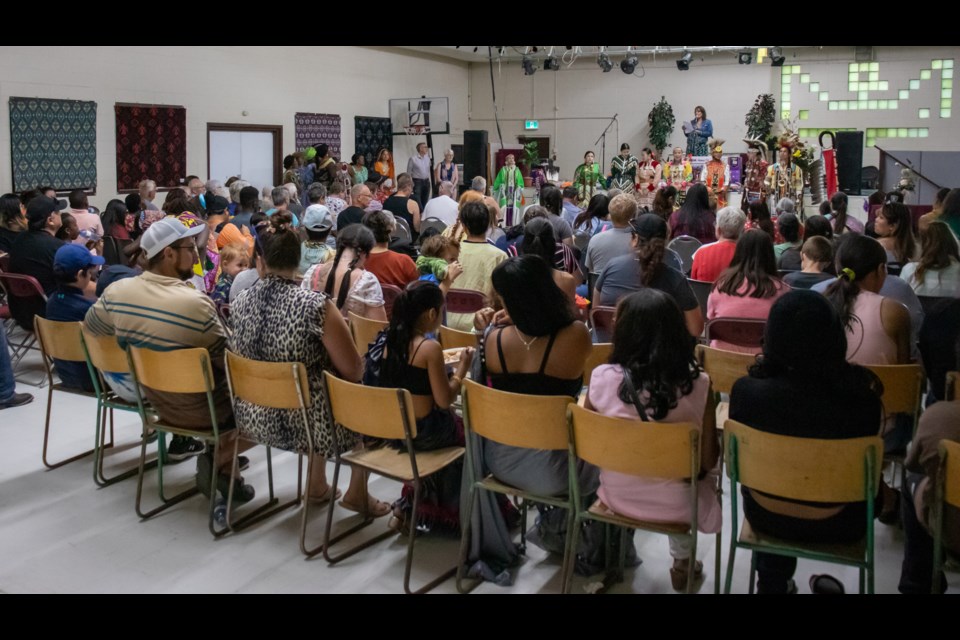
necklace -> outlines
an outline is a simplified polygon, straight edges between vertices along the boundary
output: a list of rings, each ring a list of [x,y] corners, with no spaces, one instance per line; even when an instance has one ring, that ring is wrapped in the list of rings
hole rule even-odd
[[[535,337],[531,340],[529,342],[525,341],[520,331],[515,325],[514,327],[518,338],[525,347],[527,351],[529,351],[534,342],[538,339],[539,336]]]

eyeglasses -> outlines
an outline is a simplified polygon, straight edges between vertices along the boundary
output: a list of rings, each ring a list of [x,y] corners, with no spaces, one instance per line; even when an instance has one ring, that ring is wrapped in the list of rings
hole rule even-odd
[[[197,249],[196,244],[192,242],[184,245],[171,245],[170,248],[176,250],[188,249],[195,252]]]

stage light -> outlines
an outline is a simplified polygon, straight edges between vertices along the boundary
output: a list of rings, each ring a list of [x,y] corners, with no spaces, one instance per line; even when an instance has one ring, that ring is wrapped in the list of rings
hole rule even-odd
[[[638,57],[633,54],[628,52],[627,57],[620,63],[620,67],[622,71],[626,74],[632,74],[635,72],[638,62]]]
[[[544,70],[553,70],[555,71],[559,69],[560,65],[559,61],[556,57],[551,55],[545,58],[543,65]]]
[[[524,75],[528,76],[532,75],[536,72],[537,68],[535,63],[533,59],[529,56],[525,55],[523,58],[522,65],[524,71]]]
[[[613,64],[610,60],[608,55],[604,52],[601,52],[598,56],[597,63],[601,68],[604,73],[610,72],[613,66]]]
[[[685,51],[681,57],[681,58],[676,61],[677,69],[683,71],[688,70],[693,57],[691,52]]]
[[[738,63],[742,65],[747,65],[751,64],[752,60],[752,54],[749,50],[745,50],[738,53]]]
[[[772,47],[769,51],[769,55],[772,67],[782,67],[785,61],[785,56],[783,56],[782,47]]]

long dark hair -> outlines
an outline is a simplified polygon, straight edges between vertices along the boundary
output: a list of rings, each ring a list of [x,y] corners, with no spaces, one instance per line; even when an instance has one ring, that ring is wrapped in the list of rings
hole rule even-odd
[[[541,205],[547,209],[551,214],[560,215],[562,206],[562,193],[560,189],[551,184],[541,186],[540,200]]]
[[[748,209],[748,215],[758,229],[762,230],[773,240],[776,235],[769,208],[766,202],[762,199],[749,204]]]
[[[853,237],[845,237],[837,249],[836,263],[838,279],[826,289],[825,294],[836,308],[843,324],[848,328],[852,327],[854,303],[861,290],[860,284],[865,277],[874,272],[882,265],[886,264],[886,253],[882,246],[875,239],[858,234],[847,234]]]
[[[617,307],[610,364],[618,364],[629,373],[642,402],[644,390],[650,395],[644,406],[653,410],[653,419],[662,420],[678,403],[678,397],[690,394],[700,371],[694,352],[694,343],[687,329],[682,311],[672,296],[653,288],[645,288],[630,294],[622,299]],[[633,400],[625,383],[621,383],[617,395],[625,404],[632,404]]]
[[[633,220],[631,226],[633,235],[637,238],[636,256],[641,270],[641,284],[645,287],[651,287],[653,281],[662,270],[667,268],[663,262],[663,258],[666,250],[666,243],[665,239],[656,235],[645,237],[638,232],[638,228],[644,228],[640,223],[648,216],[660,221],[660,225],[665,227],[665,223],[657,214],[647,213]]]
[[[897,225],[894,234],[894,252],[897,263],[904,264],[913,260],[916,254],[916,244],[912,228],[912,216],[910,210],[905,204],[889,202],[882,206],[879,215],[883,216],[889,225]]]
[[[493,287],[502,300],[506,309],[517,328],[526,336],[543,336],[550,335],[570,325],[575,319],[565,294],[554,282],[551,265],[539,256],[530,254],[510,258],[495,268],[492,274]]]
[[[286,271],[297,268],[300,262],[301,254],[301,245],[298,233],[293,228],[293,213],[283,210],[275,213],[269,218],[269,224],[270,232],[261,234],[261,241],[264,261],[267,267],[276,271]]]
[[[914,277],[917,283],[922,283],[926,270],[940,270],[949,267],[953,261],[960,262],[960,251],[957,240],[946,223],[939,221],[933,221],[922,235],[922,248],[920,257],[918,261]]]
[[[21,199],[15,194],[10,193],[0,196],[0,226],[14,231],[18,226],[21,230],[26,228],[26,221],[21,210]]]
[[[708,190],[705,185],[699,183],[690,187],[685,197],[684,203],[678,211],[678,222],[680,226],[686,229],[688,234],[695,237],[709,236],[713,230],[711,219],[712,210],[710,206]]]
[[[521,222],[507,229],[506,233],[506,237],[508,241],[523,235],[526,224],[538,217],[546,218],[549,212],[543,207],[539,205],[532,205],[524,211]]]
[[[522,254],[527,255],[537,255],[544,259],[550,266],[554,265],[556,249],[556,237],[553,226],[547,218],[538,217],[525,224],[522,245]]]
[[[830,201],[832,209],[834,213],[833,229],[834,233],[838,235],[844,232],[846,225],[848,198],[844,192],[839,191],[832,196]]]
[[[676,187],[670,186],[657,190],[652,207],[652,212],[666,219],[674,212],[674,205],[678,191]]]
[[[716,291],[733,296],[757,298],[769,298],[774,296],[780,288],[775,254],[770,236],[758,230],[751,230],[742,234],[737,242],[731,266],[722,272],[715,285]],[[740,288],[744,283],[748,284],[746,290],[741,293]]]
[[[574,221],[574,230],[587,223],[593,218],[607,218],[609,214],[609,204],[610,200],[606,194],[595,194],[588,203],[587,209],[579,214]]]
[[[424,281],[411,283],[394,301],[386,337],[386,348],[381,367],[381,383],[385,386],[402,386],[410,356],[410,347],[415,335],[417,323],[423,314],[432,309],[439,311],[444,303],[443,293],[436,284]]]
[[[127,212],[127,206],[125,202],[118,199],[112,199],[107,204],[101,217],[102,224],[104,229],[105,235],[110,235],[114,227],[120,227],[125,228],[125,223]]]
[[[324,293],[332,297],[337,270],[343,254],[344,250],[348,248],[353,249],[355,254],[344,277],[349,279],[350,275],[363,255],[369,253],[375,245],[375,239],[371,230],[362,224],[354,224],[346,227],[337,237],[337,251],[324,288]],[[337,307],[341,309],[345,302],[346,294],[349,290],[349,286],[341,286],[341,291],[337,298]]]
[[[822,215],[814,215],[807,218],[804,224],[804,240],[817,236],[822,236],[832,241],[834,236],[832,227],[826,217]]]

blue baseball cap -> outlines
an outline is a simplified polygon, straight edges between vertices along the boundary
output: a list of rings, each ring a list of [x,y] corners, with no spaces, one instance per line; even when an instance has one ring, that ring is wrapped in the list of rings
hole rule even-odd
[[[104,257],[92,255],[88,249],[84,246],[76,244],[65,244],[58,249],[54,258],[54,268],[67,273],[75,273],[91,266],[106,264]]]

